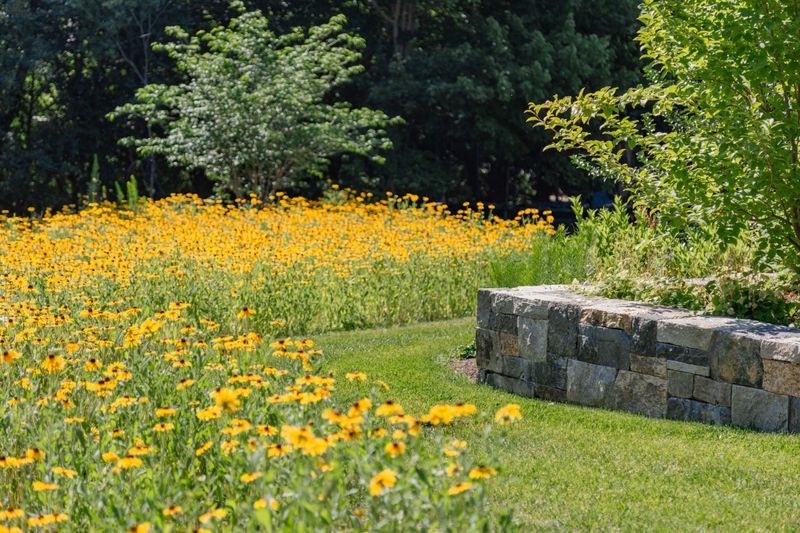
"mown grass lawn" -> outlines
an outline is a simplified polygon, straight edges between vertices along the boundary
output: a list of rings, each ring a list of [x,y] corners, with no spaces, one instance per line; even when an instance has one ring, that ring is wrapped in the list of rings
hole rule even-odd
[[[471,341],[474,324],[473,318],[393,328],[328,334],[317,338],[326,354],[326,369],[340,374],[353,370],[365,370],[371,379],[379,379],[391,384],[393,398],[418,415],[434,402],[470,401],[481,411],[492,411],[509,402],[519,402],[525,418],[507,430],[484,435],[484,422],[457,422],[449,431],[468,442],[474,458],[501,470],[489,485],[489,513],[513,510],[515,522],[524,530],[800,530],[800,437],[762,434],[735,429],[651,419],[620,413],[527,399],[472,383],[449,369],[446,362],[455,347]],[[336,384],[356,400],[364,386],[341,381]]]

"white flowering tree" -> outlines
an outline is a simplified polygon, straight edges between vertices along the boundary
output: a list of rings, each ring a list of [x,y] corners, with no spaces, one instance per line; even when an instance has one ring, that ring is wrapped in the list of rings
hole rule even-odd
[[[286,35],[277,35],[269,29],[268,20],[258,11],[241,13],[227,25],[190,35],[177,26],[167,29],[175,41],[155,45],[155,49],[166,51],[186,80],[175,85],[149,84],[138,91],[134,102],[119,107],[110,117],[139,117],[161,135],[122,139],[123,143],[137,148],[141,155],[160,154],[172,165],[192,169],[201,169],[223,189],[239,197],[250,192],[263,198],[281,188],[321,176],[331,156],[346,153],[367,156],[381,162],[380,152],[392,147],[384,128],[392,120],[382,112],[337,101],[336,90],[364,69],[358,63],[364,39],[345,32],[346,17],[338,15],[325,24],[307,29],[296,29]]]

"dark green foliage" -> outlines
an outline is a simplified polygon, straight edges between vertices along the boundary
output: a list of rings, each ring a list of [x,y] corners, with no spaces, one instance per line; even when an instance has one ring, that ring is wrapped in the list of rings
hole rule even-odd
[[[571,168],[565,156],[540,153],[547,137],[524,127],[523,110],[527,101],[609,84],[628,86],[639,80],[636,44],[632,43],[637,12],[635,0],[542,2],[426,0],[296,0],[256,0],[245,2],[247,9],[262,9],[277,35],[288,33],[295,26],[309,28],[343,12],[349,19],[348,31],[365,37],[363,65],[367,71],[354,83],[338,88],[328,96],[333,101],[347,101],[355,107],[373,107],[406,118],[406,124],[392,128],[391,135],[395,148],[382,167],[359,155],[336,158],[325,174],[340,182],[367,188],[417,191],[438,199],[528,200],[533,192],[580,191],[588,186],[586,175]],[[109,122],[105,116],[118,106],[132,101],[136,90],[149,83],[171,84],[180,78],[166,54],[153,52],[151,43],[164,40],[164,27],[178,25],[190,33],[227,23],[235,14],[224,0],[114,0],[59,2],[52,0],[5,0],[0,7],[0,206],[22,211],[29,205],[44,206],[78,201],[80,196],[112,189],[115,182],[134,173],[146,194],[158,196],[185,189],[208,195],[212,186],[203,172],[169,168],[158,156],[142,156],[116,142],[126,136],[146,137],[159,134],[143,122]],[[94,154],[98,157],[100,187],[90,186]],[[300,192],[319,193],[311,188]]]
[[[572,204],[578,221],[574,232],[568,236],[561,231],[553,237],[537,237],[528,250],[492,259],[490,266],[491,284],[497,288],[527,285],[585,283],[579,290],[608,297],[681,307],[709,314],[753,319],[771,323],[800,325],[800,278],[767,261],[766,242],[762,234],[754,231],[742,232],[734,243],[727,244],[721,241],[714,226],[693,224],[678,233],[651,223],[643,210],[631,218],[631,206],[618,201],[611,210],[585,211],[577,199]]]
[[[554,134],[553,149],[577,152],[583,163],[624,184],[655,219],[678,231],[694,224],[712,224],[719,239],[733,243],[748,228],[759,228],[770,253],[800,274],[800,123],[798,111],[800,104],[800,7],[796,2],[734,0],[719,2],[712,0],[645,0],[642,4],[642,27],[636,39],[642,44],[642,56],[650,61],[648,86],[622,91],[610,87],[530,105],[531,122]]]

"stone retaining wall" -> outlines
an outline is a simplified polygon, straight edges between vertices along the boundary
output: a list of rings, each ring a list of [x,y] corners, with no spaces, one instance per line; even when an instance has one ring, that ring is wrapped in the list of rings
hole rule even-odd
[[[696,315],[679,309],[579,295],[562,286],[539,286],[510,289],[479,289],[478,294],[476,346],[478,381],[528,397],[627,411],[648,416],[747,427],[767,431],[800,432],[800,330],[745,320]]]

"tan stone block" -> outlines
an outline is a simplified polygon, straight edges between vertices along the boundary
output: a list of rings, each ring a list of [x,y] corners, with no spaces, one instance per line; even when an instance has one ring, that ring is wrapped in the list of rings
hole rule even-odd
[[[800,396],[800,365],[782,361],[762,359],[764,369],[763,388],[768,391],[780,394],[795,396]]]
[[[518,337],[516,334],[505,333],[501,332],[499,335],[500,347],[500,354],[506,356],[520,356]]]

